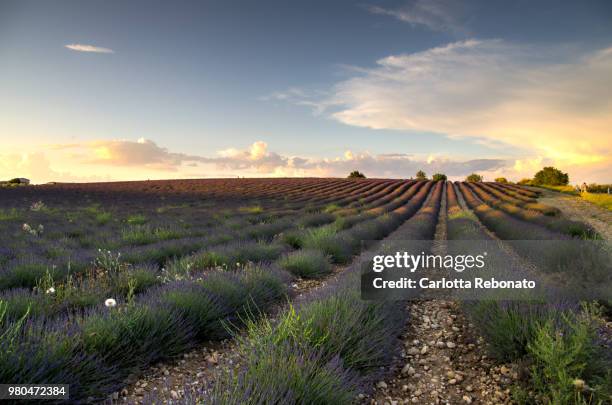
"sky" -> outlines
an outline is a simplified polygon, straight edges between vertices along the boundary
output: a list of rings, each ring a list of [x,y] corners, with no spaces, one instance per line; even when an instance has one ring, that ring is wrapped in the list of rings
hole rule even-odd
[[[490,180],[501,175],[515,181],[530,176],[544,166],[555,166],[569,173],[571,183],[593,182],[612,183],[612,3],[608,1],[464,1],[439,0],[383,1],[194,1],[58,0],[54,1],[0,0],[0,179],[27,177],[37,184],[50,181],[94,181],[220,177],[343,176],[356,169],[371,177],[409,178],[422,168],[428,175],[439,172],[458,180],[475,171]]]

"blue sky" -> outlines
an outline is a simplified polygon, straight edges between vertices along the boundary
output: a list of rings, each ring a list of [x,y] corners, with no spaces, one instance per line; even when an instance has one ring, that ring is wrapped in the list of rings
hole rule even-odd
[[[0,136],[6,146],[0,175],[29,175],[40,181],[218,176],[341,175],[352,166],[374,176],[409,177],[418,166],[460,177],[470,170],[520,177],[542,164],[559,164],[577,180],[605,181],[610,169],[610,142],[605,130],[611,120],[609,82],[612,36],[612,2],[480,1],[460,3],[443,0],[423,1],[244,2],[230,1],[0,1]],[[588,127],[577,147],[569,128],[583,128]]]

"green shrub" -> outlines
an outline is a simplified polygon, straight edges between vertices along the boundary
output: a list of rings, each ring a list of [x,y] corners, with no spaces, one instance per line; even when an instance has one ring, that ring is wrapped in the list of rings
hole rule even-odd
[[[508,182],[508,180],[504,177],[499,177],[494,179],[494,181],[497,183],[507,184]]]
[[[433,181],[445,181],[447,180],[447,176],[445,174],[439,173],[437,173],[433,175],[432,178]]]
[[[324,253],[319,250],[306,249],[304,250],[299,250],[288,254],[284,256],[279,260],[278,265],[285,270],[299,277],[308,278],[316,278],[321,277],[330,273],[332,269],[328,258]]]
[[[366,178],[366,176],[362,173],[358,171],[354,170],[356,171],[353,171],[346,177],[350,179],[355,178]]]
[[[540,184],[556,186],[563,185],[567,185],[569,182],[569,178],[568,174],[561,171],[553,167],[545,167],[536,173],[533,180],[534,184]]]
[[[425,172],[421,170],[418,170],[415,176],[417,180],[427,180],[427,176]]]
[[[466,177],[466,181],[469,182],[481,182],[483,181],[483,177],[481,175],[474,173],[472,173]]]
[[[606,387],[599,384],[610,378],[609,364],[602,364],[601,359],[606,357],[595,344],[595,328],[590,317],[580,313],[580,315],[566,315],[560,328],[549,321],[538,325],[533,341],[528,346],[529,352],[533,359],[532,374],[532,379],[534,387],[546,403],[565,405],[584,403],[598,403],[597,394],[601,392],[600,400],[610,399],[610,384]]]
[[[539,324],[546,321],[549,316],[541,304],[518,301],[477,301],[464,306],[472,321],[477,327],[480,333],[486,340],[490,354],[500,361],[511,361],[521,358],[526,355],[528,345],[533,339]]]

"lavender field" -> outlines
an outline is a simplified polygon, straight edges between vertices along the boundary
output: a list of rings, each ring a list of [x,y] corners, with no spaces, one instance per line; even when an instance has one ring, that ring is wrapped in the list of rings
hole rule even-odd
[[[401,301],[363,301],[360,296],[358,260],[368,240],[506,240],[511,247],[513,240],[598,240],[599,235],[587,225],[564,217],[557,209],[537,202],[537,193],[511,184],[375,179],[306,179],[243,179],[156,181],[45,185],[0,189],[0,381],[8,383],[69,383],[71,403],[106,402],[252,404],[358,403],[391,398],[402,388],[378,383],[394,378],[392,365],[403,359],[402,368],[422,366],[401,342],[408,324],[415,322]],[[545,302],[491,300],[460,304],[461,310],[485,340],[480,350],[501,363],[521,365],[525,375],[511,383],[514,399],[508,394],[499,403],[523,398],[526,403],[606,403],[610,398],[610,330],[604,328],[610,301],[594,303],[567,302],[562,296]],[[159,363],[170,363],[204,344],[230,340],[241,362],[210,379],[182,389],[122,394],[124,388]],[[609,263],[598,262],[599,253],[588,263],[572,252],[552,252],[549,256],[516,246],[516,253],[548,275],[566,274],[561,262],[591,270],[601,283],[610,282]],[[448,401],[463,401],[465,391],[448,391]],[[486,402],[478,393],[469,393],[470,400]],[[312,280],[315,287],[295,288]]]

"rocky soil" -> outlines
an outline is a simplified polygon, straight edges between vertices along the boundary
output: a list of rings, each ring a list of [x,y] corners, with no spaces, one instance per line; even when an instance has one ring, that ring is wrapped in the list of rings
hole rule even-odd
[[[449,301],[431,300],[408,303],[407,308],[411,315],[410,325],[403,338],[403,345],[400,356],[395,361],[390,371],[392,376],[386,380],[377,382],[373,395],[360,395],[361,402],[365,404],[397,405],[406,404],[510,404],[510,386],[520,377],[517,366],[509,364],[498,364],[486,356],[483,341],[462,314],[458,303]]]

